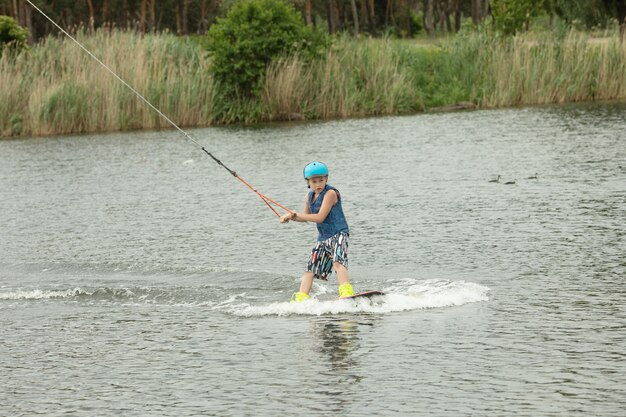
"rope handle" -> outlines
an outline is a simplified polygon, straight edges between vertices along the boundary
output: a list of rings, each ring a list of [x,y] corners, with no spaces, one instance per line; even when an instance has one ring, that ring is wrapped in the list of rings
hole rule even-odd
[[[277,217],[281,217],[274,207],[269,203],[271,203],[284,210],[292,214],[295,212],[289,209],[267,196],[261,193],[242,178],[234,172],[235,179],[236,178],[245,185],[258,195],[263,201],[274,213]]]

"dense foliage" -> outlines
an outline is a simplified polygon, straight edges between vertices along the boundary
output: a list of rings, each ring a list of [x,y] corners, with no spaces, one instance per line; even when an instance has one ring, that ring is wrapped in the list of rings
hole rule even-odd
[[[7,16],[0,16],[0,47],[21,48],[25,46],[29,35],[27,30],[19,26],[15,20]]]
[[[495,24],[497,30],[506,35],[513,35],[523,29],[527,29],[533,18],[540,14],[543,5],[541,0],[492,0],[491,5],[491,9]]]
[[[310,57],[319,53],[326,46],[326,39],[323,34],[305,25],[297,11],[283,0],[245,0],[232,7],[227,16],[212,26],[208,33],[206,45],[213,61],[212,69],[214,77],[226,87],[229,92],[251,96],[258,95],[267,66],[275,59],[297,53],[304,57]]]
[[[581,28],[605,27],[611,21],[616,21],[623,26],[625,22],[626,14],[626,1],[622,0],[544,0],[546,10],[557,15],[563,19],[569,24]]]
[[[465,21],[477,25],[486,20],[498,26],[501,32],[512,33],[529,26],[537,15],[548,16],[551,23],[563,21],[569,26],[580,28],[605,27],[611,22],[619,22],[623,28],[626,15],[626,0],[326,0],[322,1],[304,0],[286,0],[300,12],[300,17],[306,24],[330,33],[346,32],[355,35],[365,33],[371,36],[392,35],[402,37],[411,37],[424,32],[430,35],[447,32],[458,32]],[[83,1],[65,0],[31,0],[53,19],[69,30],[74,31],[81,26],[93,32],[100,27],[111,27],[134,30],[144,33],[153,32],[170,32],[179,35],[204,34],[219,16],[224,16],[239,0],[87,0]],[[36,40],[57,30],[24,0],[0,0],[0,14],[14,17],[21,26],[27,28]]]
[[[204,34],[215,21],[217,17],[224,16],[229,9],[241,0],[87,0],[83,1],[67,0],[31,0],[54,20],[61,23],[63,27],[73,30],[79,26],[91,29],[97,29],[101,27],[112,27],[136,30],[142,32],[159,32],[168,31],[179,35]],[[408,35],[416,33],[421,25],[414,25],[420,20],[424,2],[420,0],[290,0],[300,13],[302,20],[330,33],[349,31],[355,34],[362,32],[377,35],[390,32]],[[56,31],[53,26],[28,5],[25,0],[0,0],[0,15],[8,15],[14,17],[21,25],[30,29],[35,38],[40,38]],[[451,10],[444,13],[455,13]]]

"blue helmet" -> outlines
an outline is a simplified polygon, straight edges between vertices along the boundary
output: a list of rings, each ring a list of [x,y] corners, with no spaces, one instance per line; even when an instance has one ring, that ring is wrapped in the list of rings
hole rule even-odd
[[[303,173],[304,179],[308,180],[309,178],[317,176],[325,176],[329,173],[328,168],[324,163],[318,161],[314,162],[311,162],[304,167]]]

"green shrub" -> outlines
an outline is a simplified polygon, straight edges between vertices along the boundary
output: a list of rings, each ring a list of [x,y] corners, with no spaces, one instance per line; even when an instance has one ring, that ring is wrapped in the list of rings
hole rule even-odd
[[[23,118],[21,115],[17,114],[13,114],[9,117],[10,133],[12,135],[19,135],[23,132],[24,124]]]
[[[527,29],[532,19],[536,17],[541,10],[542,4],[542,0],[493,0],[491,3],[491,11],[494,18],[496,29],[505,35],[513,35],[523,29]]]
[[[20,49],[25,47],[29,36],[29,31],[18,25],[14,19],[8,16],[0,16],[0,47],[8,46],[9,47]]]
[[[413,36],[415,36],[419,34],[424,31],[423,22],[423,13],[416,13],[412,11],[410,11],[410,15],[411,31]]]
[[[89,111],[89,101],[93,94],[89,87],[68,82],[61,85],[57,88],[52,90],[40,110],[39,116],[41,121],[47,125],[50,130],[54,131],[77,132],[84,132],[88,123]]]
[[[303,57],[315,56],[325,49],[328,40],[325,35],[306,26],[298,12],[283,0],[245,0],[232,7],[225,18],[220,19],[208,31],[206,46],[212,58],[212,71],[215,78],[226,90],[229,94],[251,97],[257,96],[261,90],[267,66],[275,59],[297,53]]]
[[[447,47],[443,48],[435,46],[425,47],[414,47],[406,46],[400,54],[400,63],[410,74],[415,89],[422,100],[422,107],[428,108],[441,106],[470,100],[470,92],[461,78],[467,64],[460,61],[454,51]]]

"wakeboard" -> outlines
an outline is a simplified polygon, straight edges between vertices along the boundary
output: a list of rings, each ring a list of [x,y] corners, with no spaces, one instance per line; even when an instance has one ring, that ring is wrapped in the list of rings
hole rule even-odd
[[[370,291],[366,291],[358,293],[357,293],[351,296],[339,298],[343,300],[348,299],[362,298],[361,297],[365,298],[369,298],[373,296],[380,296],[384,295],[384,292],[376,290],[368,290]]]

